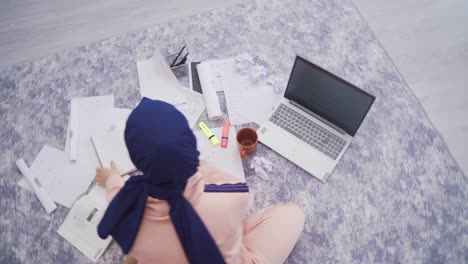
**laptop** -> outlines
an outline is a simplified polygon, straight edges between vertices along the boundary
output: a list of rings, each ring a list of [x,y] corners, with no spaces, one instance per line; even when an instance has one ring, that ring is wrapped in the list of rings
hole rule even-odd
[[[374,101],[375,97],[344,80],[317,66],[301,57],[297,56],[294,64],[284,96],[267,120],[258,130],[259,140],[267,146],[322,181],[326,182],[344,153],[347,149]]]

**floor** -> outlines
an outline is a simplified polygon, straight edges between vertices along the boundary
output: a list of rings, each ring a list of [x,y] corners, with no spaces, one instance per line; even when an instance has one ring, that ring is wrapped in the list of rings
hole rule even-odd
[[[69,1],[49,0],[38,1],[34,0],[3,0],[0,5],[0,67],[52,54],[91,42],[122,34],[139,28],[143,28],[173,19],[190,15],[213,9],[231,5],[241,0],[226,0],[222,1],[214,0],[175,0],[171,1],[161,0],[120,0],[108,1],[74,0]]]
[[[265,146],[259,143],[256,155],[267,158],[276,165],[269,182],[256,177],[245,161],[244,167],[249,186],[255,194],[253,211],[282,202],[293,202],[303,208],[306,216],[305,228],[287,263],[465,263],[468,231],[468,183],[454,162],[441,138],[427,119],[417,101],[399,75],[396,68],[356,10],[351,0],[251,0],[235,7],[175,20],[83,46],[19,65],[0,67],[0,136],[0,177],[0,263],[27,263],[33,261],[40,263],[90,263],[86,258],[55,233],[69,210],[61,206],[51,215],[47,215],[34,195],[18,187],[17,183],[21,176],[14,161],[22,156],[29,165],[44,144],[63,148],[68,120],[69,99],[78,96],[114,94],[117,107],[134,107],[140,98],[135,60],[151,56],[156,48],[166,51],[178,46],[182,35],[196,59],[225,58],[247,52],[260,55],[258,62],[275,72],[275,76],[288,76],[296,54],[302,54],[378,97],[353,142],[339,163],[328,182],[324,184]],[[97,263],[121,263],[122,252],[114,242]],[[88,11],[93,14],[100,4],[96,1]],[[18,47],[33,46],[18,40]],[[39,39],[41,30],[32,35]],[[205,113],[203,119],[211,127]],[[44,33],[54,28],[44,27]]]
[[[466,142],[468,135],[468,88],[468,0],[452,0],[448,1],[438,0],[415,0],[411,1],[397,0],[393,1],[377,0],[353,0],[360,12],[392,59],[412,90],[423,106],[428,117],[442,135],[452,154],[467,176],[468,174],[468,148]]]
[[[468,148],[462,143],[468,136],[468,120],[465,116],[468,111],[468,90],[464,89],[468,80],[468,28],[466,24],[468,17],[468,1],[462,0],[438,1],[418,0],[412,1],[354,0],[355,4],[386,50],[423,106],[429,118],[443,136],[457,162],[468,175]],[[195,1],[187,0],[165,1],[140,0],[101,2],[82,0],[65,1],[51,0],[38,1],[30,0],[8,0],[1,3],[0,15],[0,67],[49,55],[87,43],[113,36],[139,28],[142,28],[180,17],[233,4],[242,0],[228,0],[224,1],[208,0]]]

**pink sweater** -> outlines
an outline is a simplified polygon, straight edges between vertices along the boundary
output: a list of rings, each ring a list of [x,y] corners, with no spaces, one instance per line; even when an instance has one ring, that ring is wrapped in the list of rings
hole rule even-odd
[[[204,193],[204,184],[239,183],[237,179],[223,171],[206,165],[201,167],[197,173],[189,179],[184,194],[186,198],[192,205],[204,223],[217,244],[227,263],[252,263],[256,257],[243,243],[243,228],[242,221],[248,214],[254,197],[249,193]],[[134,244],[130,252],[133,257],[137,259],[139,264],[160,263],[188,263],[179,240],[169,216],[169,207],[168,202],[148,197],[144,218],[142,222]],[[110,176],[106,183],[109,202],[117,194],[124,184],[124,180],[119,176]]]

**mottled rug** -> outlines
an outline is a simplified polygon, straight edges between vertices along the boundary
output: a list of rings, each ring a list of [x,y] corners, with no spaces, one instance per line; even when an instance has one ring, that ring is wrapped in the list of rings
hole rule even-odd
[[[258,55],[268,68],[287,78],[297,53],[344,78],[376,96],[376,101],[351,145],[327,183],[323,184],[263,145],[259,146],[257,153],[275,162],[277,168],[271,176],[272,181],[263,181],[245,166],[246,177],[255,195],[255,209],[286,201],[297,203],[304,209],[306,216],[305,230],[286,263],[468,263],[468,184],[439,135],[427,119],[420,105],[350,0],[256,0],[229,8],[193,16],[84,46],[30,62],[0,68],[1,165],[0,172],[0,263],[89,263],[88,259],[55,233],[69,209],[61,207],[51,215],[47,215],[34,195],[16,186],[20,176],[14,164],[16,158],[23,157],[30,165],[44,143],[64,149],[70,97],[115,94],[117,107],[133,107],[140,98],[135,60],[148,58],[158,48],[166,55],[186,42],[194,60],[225,58],[248,52]],[[123,258],[115,242],[100,259],[98,263],[119,263]]]

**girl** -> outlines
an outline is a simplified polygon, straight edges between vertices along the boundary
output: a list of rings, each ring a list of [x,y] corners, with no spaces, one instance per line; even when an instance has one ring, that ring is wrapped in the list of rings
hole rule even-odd
[[[196,139],[185,118],[175,107],[164,102],[143,98],[129,117],[125,131],[125,141],[132,161],[143,175],[133,176],[125,183],[119,174],[113,161],[110,168],[97,169],[97,183],[107,188],[110,204],[98,227],[98,234],[102,239],[111,235],[117,242],[125,254],[130,254],[140,263],[206,263],[210,264],[227,263],[283,263],[293,248],[303,228],[304,218],[302,210],[293,204],[282,204],[261,210],[249,215],[249,208],[253,200],[246,183],[238,183],[234,177],[219,169],[212,168],[205,164],[199,165],[199,154],[197,150]]]

